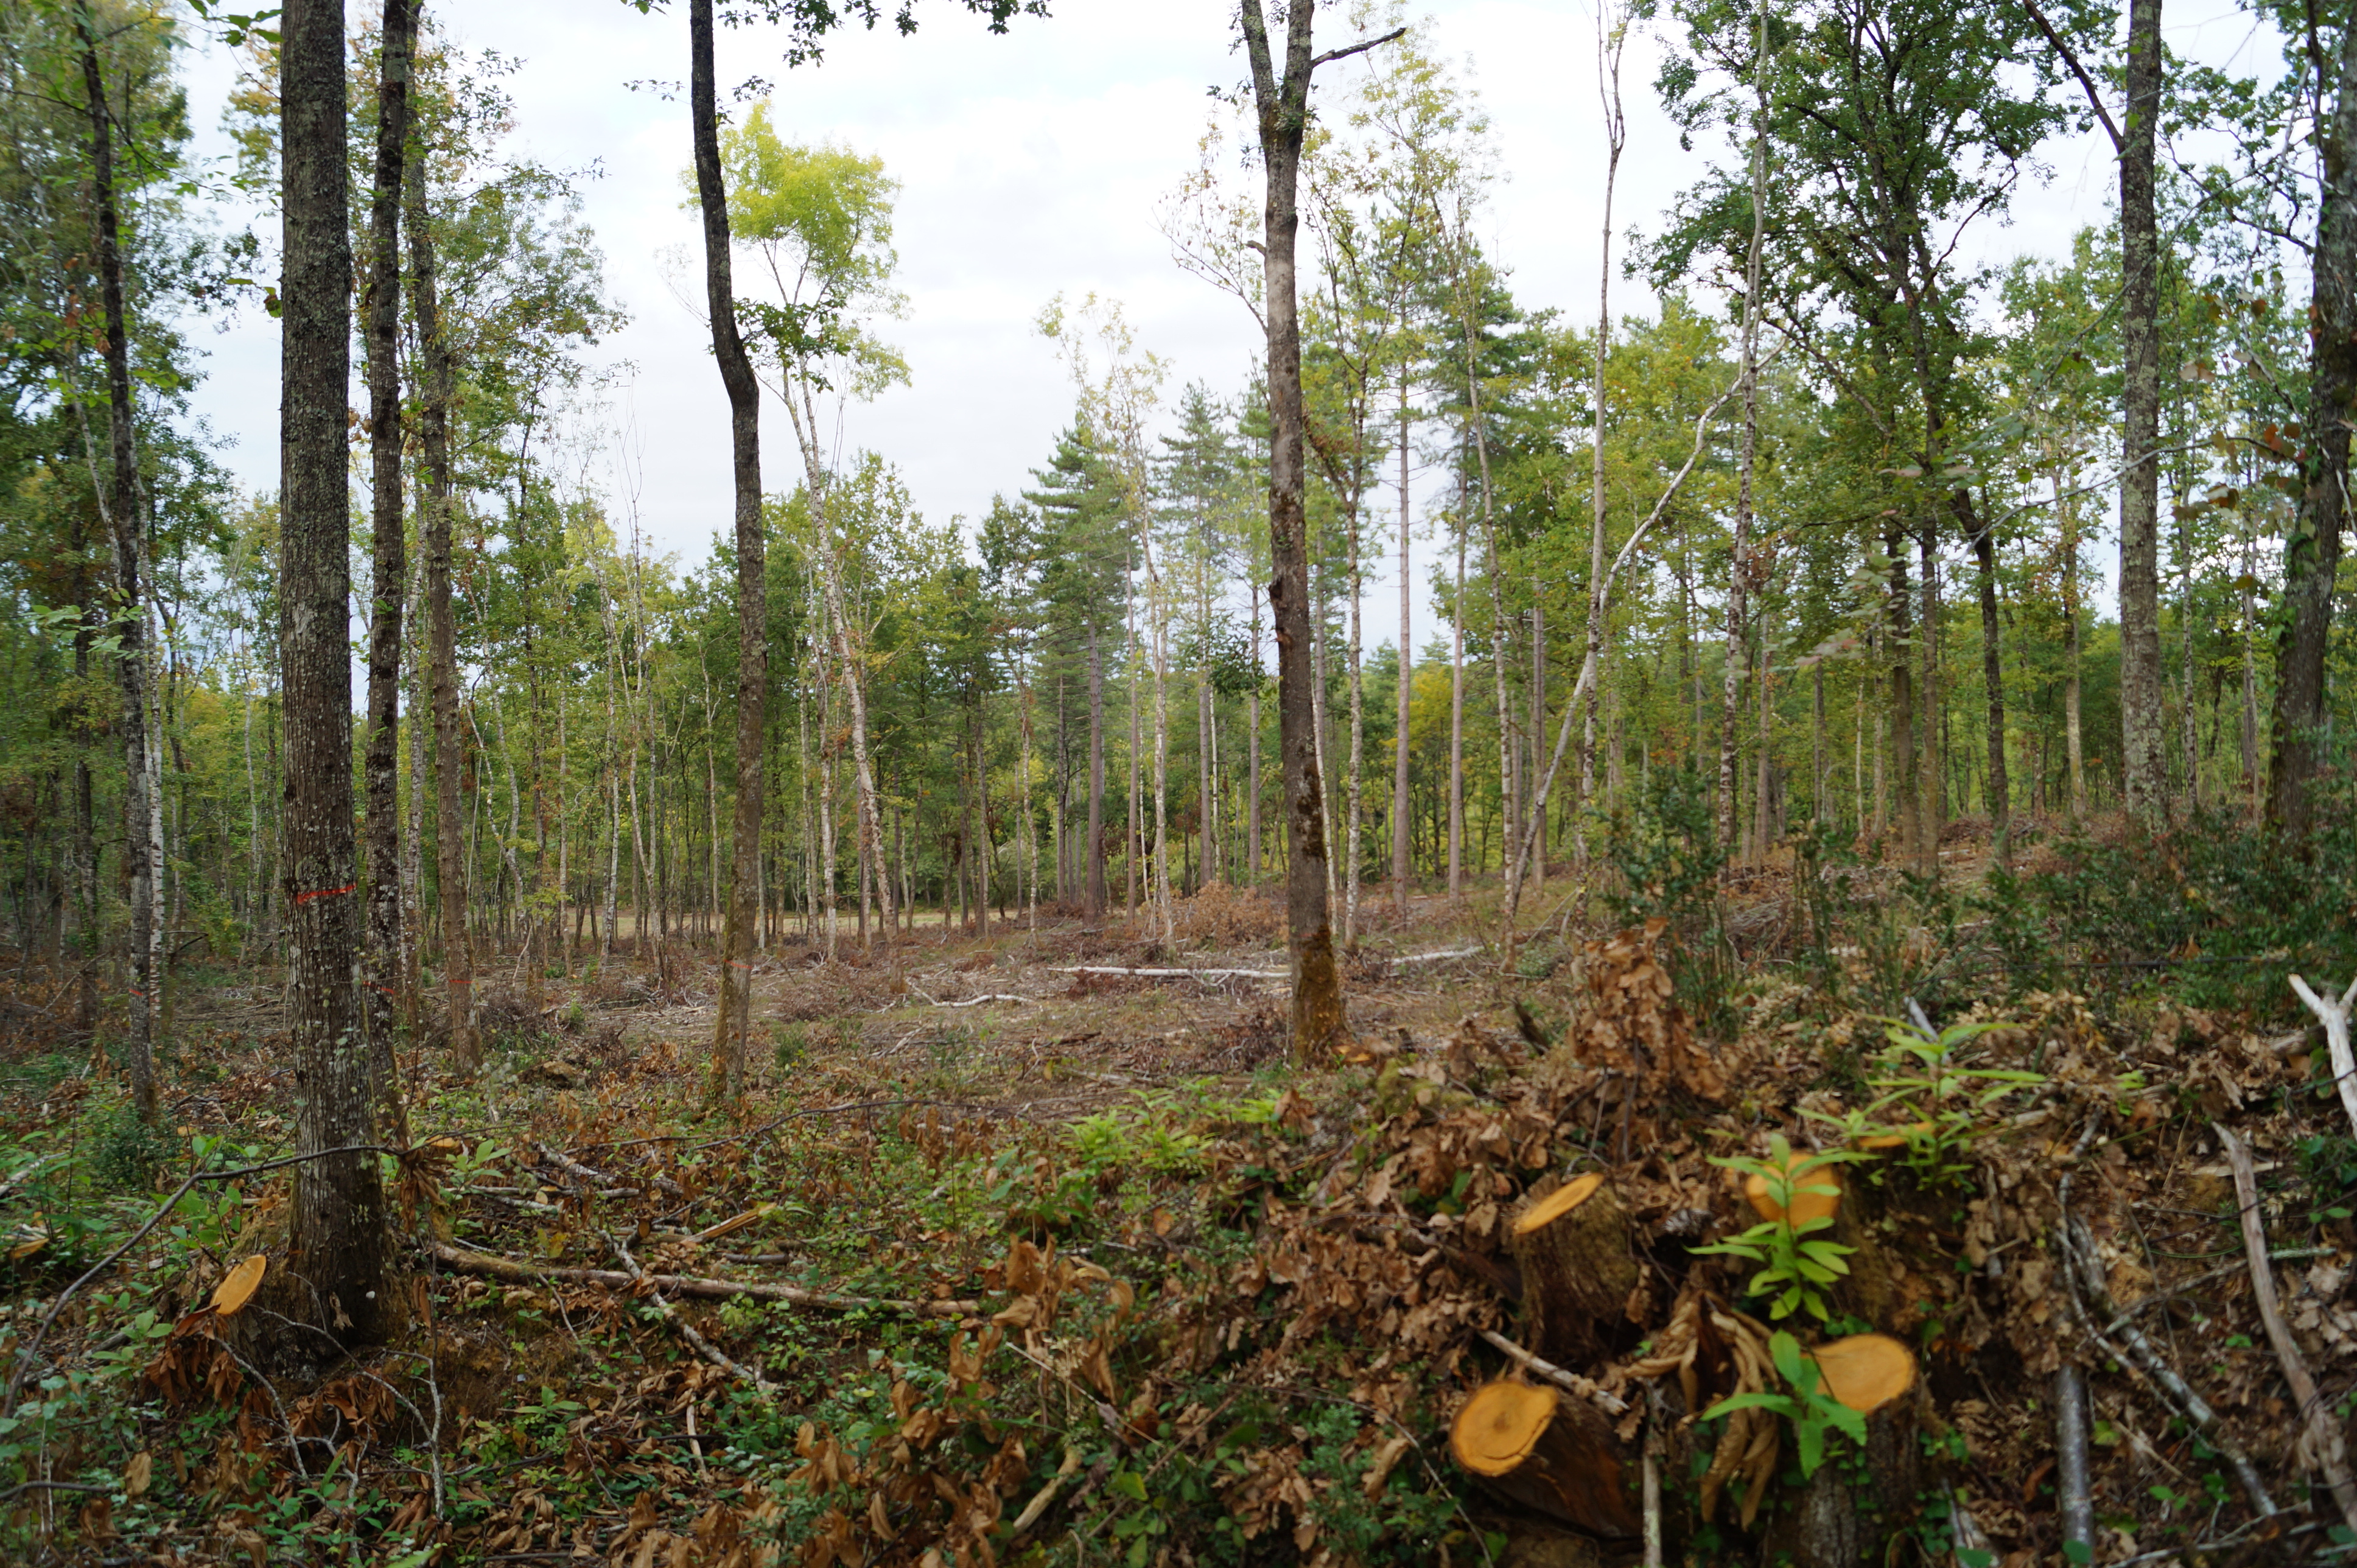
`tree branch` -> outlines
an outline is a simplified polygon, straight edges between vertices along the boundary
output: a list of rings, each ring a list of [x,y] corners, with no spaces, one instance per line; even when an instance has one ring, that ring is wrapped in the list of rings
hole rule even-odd
[[[1362,53],[1404,37],[1408,29],[1403,27],[1383,36],[1367,39],[1315,56],[1310,62],[1311,69]]]
[[[2099,95],[2097,88],[2087,71],[2048,19],[2036,0],[2024,0],[2028,12],[2034,24],[2059,55],[2082,86],[2093,111],[2117,154],[2123,149],[2123,138]]]

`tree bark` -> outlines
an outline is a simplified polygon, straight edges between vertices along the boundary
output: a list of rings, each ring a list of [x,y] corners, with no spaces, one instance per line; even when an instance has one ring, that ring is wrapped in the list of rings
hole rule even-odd
[[[376,1106],[397,1143],[408,1142],[393,1043],[404,1017],[403,908],[398,782],[401,655],[408,580],[402,484],[403,431],[397,346],[400,317],[399,219],[408,124],[410,59],[414,24],[408,0],[384,0],[380,40],[381,64],[365,327],[371,452],[373,575],[368,659],[367,724],[364,757],[369,874],[363,999]]]
[[[1088,634],[1089,725],[1089,794],[1086,845],[1086,913],[1092,921],[1103,918],[1109,899],[1103,841],[1103,819],[1105,768],[1103,660],[1099,630],[1092,614]]]
[[[283,15],[280,85],[284,223],[280,640],[286,742],[284,878],[289,976],[287,1009],[297,1094],[297,1152],[311,1156],[297,1166],[291,1240],[298,1273],[313,1286],[328,1331],[347,1346],[379,1341],[389,1325],[387,1215],[375,1153],[326,1153],[372,1142],[370,1061],[354,986],[359,932],[352,800],[349,592],[350,503],[345,453],[350,359],[348,148],[343,0],[293,0]]]
[[[411,302],[418,344],[419,436],[425,482],[420,499],[428,639],[428,670],[434,732],[437,885],[451,1061],[461,1072],[470,1072],[479,1062],[472,1002],[473,965],[468,912],[466,832],[460,807],[466,746],[458,707],[455,619],[452,600],[451,476],[447,416],[455,389],[455,369],[439,313],[437,260],[427,200],[427,177],[422,147],[404,167],[409,209],[407,223],[411,266]]]
[[[2155,149],[2162,77],[2161,0],[2128,0],[2126,113],[2120,152],[2124,452],[2120,502],[2121,700],[2125,805],[2147,825],[2158,825],[2165,810],[2158,569],[2159,363]]]
[[[1260,693],[1257,682],[1260,670],[1260,595],[1247,592],[1253,607],[1252,656],[1256,682],[1247,695],[1246,720],[1248,728],[1246,790],[1247,811],[1246,885],[1258,886],[1263,870],[1261,821],[1261,735]]]
[[[2058,469],[2051,478],[2059,507],[2061,510],[2061,593],[2066,660],[2065,695],[2066,753],[2070,777],[2072,819],[2074,822],[2084,819],[2087,810],[2082,731],[2082,644],[2078,580],[2078,542],[2075,502],[2065,499],[2062,476]]]
[[[705,277],[714,350],[730,407],[739,654],[737,678],[734,840],[724,928],[709,1098],[731,1102],[742,1097],[746,1079],[751,989],[750,964],[763,807],[765,803],[767,632],[765,542],[762,524],[759,436],[759,387],[736,320],[728,222],[718,147],[712,0],[689,0],[692,124],[694,166],[705,249]]]
[[[122,693],[121,721],[126,765],[124,860],[130,901],[131,978],[125,1043],[134,1110],[143,1121],[154,1122],[158,1109],[153,1061],[153,1032],[162,976],[156,964],[152,884],[158,868],[148,829],[152,787],[147,725],[145,617],[140,580],[141,549],[132,425],[134,412],[128,364],[127,326],[113,158],[113,122],[99,57],[96,24],[87,2],[75,10],[91,132],[92,192],[105,340],[102,354],[107,382],[109,464],[98,498],[112,534],[115,561],[118,641],[115,662]],[[89,936],[97,930],[93,906]]]
[[[1315,746],[1307,551],[1303,402],[1296,272],[1299,164],[1307,129],[1314,0],[1292,0],[1287,14],[1284,76],[1277,78],[1260,0],[1242,0],[1241,19],[1250,59],[1266,186],[1265,232],[1267,385],[1272,425],[1269,509],[1274,574],[1269,587],[1278,644],[1280,733],[1288,825],[1288,923],[1293,987],[1291,1023],[1295,1053],[1304,1062],[1323,1059],[1340,1047],[1348,1032],[1329,911],[1325,812]]]
[[[2319,149],[2323,170],[2316,245],[2311,258],[2309,456],[2303,465],[2305,484],[2285,546],[2285,617],[2278,633],[2267,817],[2272,830],[2287,843],[2304,841],[2314,815],[2309,789],[2324,764],[2327,686],[2325,673],[2336,575],[2348,505],[2349,410],[2357,398],[2357,28],[2347,28],[2334,66],[2333,103],[2329,126],[2319,126]]]
[[[1466,516],[1466,489],[1460,467],[1456,546],[1456,565],[1451,616],[1450,777],[1448,785],[1448,874],[1449,905],[1452,910],[1461,909],[1465,818],[1464,813],[1464,631],[1466,535],[1469,520]]]
[[[1411,573],[1410,413],[1407,384],[1403,381],[1400,402],[1400,531],[1399,539],[1400,607],[1399,658],[1393,800],[1392,876],[1395,913],[1405,921],[1409,912],[1411,872],[1410,732],[1413,692],[1414,647],[1411,633],[1412,589]]]
[[[1599,246],[1598,322],[1592,374],[1590,576],[1586,633],[1585,663],[1596,667],[1601,659],[1604,632],[1604,584],[1608,506],[1603,449],[1608,409],[1606,367],[1611,336],[1609,289],[1611,220],[1619,163],[1625,145],[1625,122],[1620,89],[1620,70],[1626,16],[1615,19],[1605,6],[1598,12],[1599,91],[1607,137],[1607,163]],[[1597,727],[1599,681],[1590,687],[1581,735],[1579,806],[1583,820],[1576,837],[1582,875],[1587,871],[1587,843],[1585,818],[1595,800]]]
[[[1361,843],[1364,818],[1363,756],[1364,730],[1362,574],[1360,546],[1361,520],[1356,496],[1346,502],[1344,518],[1349,587],[1349,632],[1346,651],[1346,676],[1349,704],[1350,736],[1344,805],[1347,824],[1342,935],[1345,945],[1355,941],[1362,855]]]
[[[1751,162],[1752,231],[1747,257],[1746,293],[1739,351],[1740,395],[1743,408],[1729,587],[1727,604],[1718,762],[1717,814],[1721,845],[1732,855],[1738,833],[1737,719],[1744,666],[1749,596],[1756,584],[1750,536],[1758,438],[1757,322],[1766,194],[1767,91],[1765,70],[1767,38],[1764,13],[1759,20],[1754,71],[1758,104]]]
[[[1897,791],[1896,816],[1902,857],[1912,862],[1917,856],[1921,822],[1921,779],[1915,765],[1912,646],[1906,534],[1896,531],[1885,536],[1890,590],[1887,607],[1890,629],[1887,650],[1889,660],[1889,778]],[[1878,779],[1878,815],[1884,783]]]
[[[1993,832],[1994,852],[2000,865],[2009,860],[2009,780],[2006,753],[2006,715],[2002,669],[2001,629],[1993,526],[1978,520],[1968,493],[1959,489],[1955,499],[1960,520],[1973,543],[1977,567],[1979,607],[1983,635],[1983,669],[1986,703],[1987,779],[1985,792]]]

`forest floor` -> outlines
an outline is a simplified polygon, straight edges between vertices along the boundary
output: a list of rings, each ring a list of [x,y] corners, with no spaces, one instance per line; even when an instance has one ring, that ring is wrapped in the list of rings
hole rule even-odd
[[[482,976],[485,1067],[462,1079],[431,1035],[404,1059],[410,1145],[383,1163],[399,1208],[399,1329],[386,1347],[349,1358],[328,1345],[286,1287],[287,1167],[294,1121],[274,977],[191,969],[178,983],[160,1133],[126,1116],[113,1072],[52,1030],[57,977],[22,963],[0,1011],[0,1361],[22,1378],[0,1423],[0,1559],[46,1563],[597,1562],[628,1564],[1378,1563],[1637,1564],[1656,1530],[1665,1562],[2001,1564],[2336,1561],[2357,1539],[2331,1491],[2357,1378],[2356,1144],[2295,1008],[2192,1006],[2162,977],[2095,993],[1974,980],[2004,920],[1939,915],[1943,894],[1870,868],[1846,877],[1837,941],[1789,864],[1729,880],[1708,950],[1669,929],[1566,929],[1558,878],[1501,963],[1491,886],[1461,913],[1422,897],[1403,922],[1372,888],[1345,964],[1354,1059],[1303,1069],[1287,1055],[1278,903],[1217,886],[1180,905],[1173,940],[1059,914],[823,955],[797,938],[759,964],[750,1091],[726,1113],[705,1105],[716,967],[708,950],[603,958],[526,983],[511,953]],[[1476,1388],[1539,1380],[1587,1445],[1480,1484],[1459,1462],[1450,1426]],[[1912,1381],[1864,1420],[1835,1415],[1785,1352],[1867,1332],[1904,1342]],[[1727,1162],[1765,1160],[1782,1141],[1842,1159],[1839,1208],[1824,1231],[1761,1221]],[[1568,1279],[1513,1226],[1529,1207],[1588,1172],[1611,1197]],[[2054,1410],[2064,1368],[2085,1374],[2086,1493]],[[1833,1239],[1847,1273],[1798,1283],[1776,1274],[1778,1247]],[[233,1267],[261,1255],[270,1284],[233,1313],[209,1305]],[[2262,1320],[2241,1216],[2256,1216],[2283,1345]],[[2237,1199],[2233,1158],[2247,1149],[2259,1203]],[[1937,1032],[1893,1031],[1921,995]],[[1949,881],[1980,880],[1964,834]],[[1526,1370],[1507,1346],[1563,1363]]]

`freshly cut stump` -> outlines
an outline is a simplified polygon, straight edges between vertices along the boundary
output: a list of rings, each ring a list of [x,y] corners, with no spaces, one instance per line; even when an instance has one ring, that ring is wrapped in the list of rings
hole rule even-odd
[[[1771,1553],[1781,1552],[1796,1568],[1873,1568],[1886,1561],[1893,1540],[1912,1527],[1922,1485],[1916,1401],[1907,1397],[1916,1387],[1918,1364],[1906,1345],[1888,1336],[1870,1334],[1838,1339],[1812,1349],[1827,1392],[1867,1417],[1862,1467],[1846,1438],[1835,1438],[1826,1462],[1803,1488],[1790,1513],[1780,1514],[1766,1541]]]
[[[1839,1165],[1824,1165],[1791,1177],[1802,1189],[1792,1194],[1792,1222],[1797,1226],[1814,1219],[1834,1218],[1839,1208],[1844,1191]],[[1746,1198],[1763,1221],[1782,1220],[1786,1210],[1776,1199],[1766,1178],[1754,1175],[1746,1176],[1743,1185]],[[1816,1155],[1796,1149],[1784,1168],[1788,1176]]]
[[[1587,1173],[1553,1191],[1532,1197],[1510,1225],[1508,1244],[1521,1272],[1523,1313],[1530,1347],[1544,1359],[1582,1371],[1627,1346],[1632,1335],[1626,1306],[1639,1282],[1638,1266],[1631,1254],[1627,1215],[1601,1173]]]
[[[1451,1427],[1450,1448],[1458,1462],[1501,1498],[1591,1536],[1612,1540],[1634,1539],[1641,1530],[1641,1518],[1631,1492],[1632,1472],[1606,1418],[1593,1407],[1547,1388],[1503,1379],[1479,1389],[1461,1410]]]
[[[217,1285],[212,1294],[210,1304],[216,1316],[221,1317],[232,1316],[244,1307],[256,1293],[266,1273],[267,1258],[257,1253],[245,1259],[230,1271]]]
[[[1846,1337],[1820,1346],[1809,1352],[1819,1367],[1824,1390],[1852,1410],[1869,1415],[1912,1390],[1918,1369],[1914,1354],[1900,1340],[1879,1333]]]

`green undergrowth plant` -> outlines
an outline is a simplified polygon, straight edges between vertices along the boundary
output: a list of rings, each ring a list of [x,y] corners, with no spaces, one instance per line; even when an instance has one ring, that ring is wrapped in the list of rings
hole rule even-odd
[[[1745,1287],[1747,1296],[1772,1295],[1770,1318],[1779,1322],[1802,1310],[1823,1324],[1832,1316],[1823,1291],[1849,1272],[1845,1258],[1855,1250],[1821,1235],[1834,1227],[1831,1216],[1794,1219],[1806,1195],[1837,1195],[1840,1189],[1825,1173],[1834,1166],[1866,1157],[1853,1150],[1836,1150],[1798,1156],[1781,1134],[1771,1136],[1770,1158],[1764,1161],[1743,1156],[1713,1156],[1711,1163],[1762,1182],[1778,1215],[1721,1242],[1693,1249],[1697,1253],[1738,1257],[1760,1265]]]
[[[1727,852],[1717,841],[1709,786],[1691,765],[1654,770],[1635,807],[1613,817],[1604,855],[1614,875],[1603,897],[1609,914],[1622,926],[1641,927],[1655,917],[1664,920],[1672,939],[1669,965],[1679,1002],[1700,1031],[1718,1036],[1732,1033],[1732,995],[1742,976],[1742,966],[1726,933],[1718,883]]]
[[[1803,1478],[1812,1477],[1825,1460],[1827,1434],[1837,1431],[1863,1448],[1867,1434],[1864,1416],[1822,1389],[1820,1367],[1803,1349],[1795,1336],[1780,1328],[1770,1336],[1770,1360],[1787,1386],[1785,1392],[1770,1390],[1741,1392],[1725,1398],[1705,1410],[1704,1420],[1718,1420],[1743,1409],[1757,1408],[1781,1417],[1792,1426]]]
[[[2040,1089],[2048,1079],[2038,1072],[1967,1065],[1960,1058],[1966,1046],[1998,1025],[1992,1021],[1962,1022],[1936,1031],[1897,1017],[1881,1018],[1887,1046],[1868,1068],[1866,1079],[1877,1095],[1865,1107],[1837,1115],[1807,1109],[1804,1113],[1838,1128],[1846,1141],[1855,1145],[1891,1148],[1924,1186],[1952,1187],[1971,1174],[1971,1148],[1997,1125],[1999,1110],[2009,1098]]]

